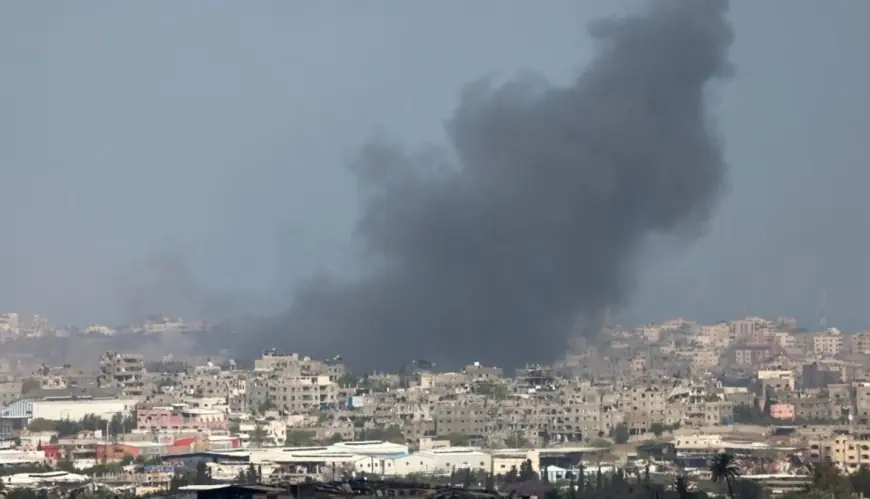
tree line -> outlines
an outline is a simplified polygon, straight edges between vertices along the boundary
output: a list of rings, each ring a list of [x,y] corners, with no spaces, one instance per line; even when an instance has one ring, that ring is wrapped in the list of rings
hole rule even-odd
[[[34,418],[28,425],[28,429],[32,432],[56,432],[58,436],[49,443],[57,443],[58,438],[74,437],[83,431],[108,431],[108,435],[113,438],[130,432],[138,426],[135,412],[126,416],[120,413],[114,414],[109,420],[94,414],[87,414],[79,421],[75,421],[68,418],[61,420],[50,420],[42,418]]]

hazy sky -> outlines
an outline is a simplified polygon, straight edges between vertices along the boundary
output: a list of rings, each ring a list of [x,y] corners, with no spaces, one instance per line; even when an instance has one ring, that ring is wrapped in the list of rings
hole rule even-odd
[[[294,282],[321,267],[347,266],[357,201],[346,165],[358,146],[377,131],[411,144],[443,143],[443,120],[451,114],[461,85],[487,74],[509,77],[523,70],[536,70],[555,82],[566,82],[581,70],[590,53],[585,22],[629,7],[634,2],[607,0],[530,2],[517,0],[371,1],[190,1],[94,2],[18,1],[0,6],[0,197],[3,213],[0,235],[0,310],[45,313],[59,322],[122,321],[127,290],[118,278],[159,252],[181,254],[200,285],[256,297],[262,308],[276,310],[286,303]],[[673,252],[664,241],[650,257],[626,321],[644,321],[682,314],[713,321],[745,313],[796,316],[810,325],[818,323],[822,292],[827,291],[829,324],[851,328],[870,327],[865,301],[870,297],[870,226],[863,223],[870,210],[870,140],[870,57],[870,3],[857,0],[733,0],[735,78],[715,93],[719,125],[731,167],[730,190],[706,236],[688,250]]]

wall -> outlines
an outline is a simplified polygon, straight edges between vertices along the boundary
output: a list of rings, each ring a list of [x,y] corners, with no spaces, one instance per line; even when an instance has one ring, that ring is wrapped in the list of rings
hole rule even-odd
[[[107,399],[105,400],[95,400],[31,401],[32,412],[31,417],[57,421],[66,419],[75,420],[80,420],[89,414],[94,414],[104,418],[117,413],[128,415],[135,409],[137,401],[133,399]]]
[[[137,414],[137,429],[144,430],[160,429],[165,430],[198,429],[215,429],[226,430],[228,425],[225,413],[214,412],[192,413],[174,412],[169,409],[140,409]]]
[[[775,419],[786,420],[794,420],[796,416],[795,408],[793,404],[783,403],[776,403],[770,405],[770,413],[771,417]]]

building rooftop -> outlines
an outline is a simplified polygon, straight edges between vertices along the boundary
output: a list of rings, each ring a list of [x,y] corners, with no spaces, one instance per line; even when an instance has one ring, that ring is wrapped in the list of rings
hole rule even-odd
[[[358,454],[408,454],[408,446],[403,444],[399,444],[383,441],[352,441],[350,442],[339,442],[329,446],[330,450],[339,451],[343,451]]]
[[[455,447],[449,447],[417,451],[419,452],[415,453],[421,455],[440,456],[458,455],[467,454],[475,454],[484,452],[481,448],[475,447],[464,447],[459,446]]]

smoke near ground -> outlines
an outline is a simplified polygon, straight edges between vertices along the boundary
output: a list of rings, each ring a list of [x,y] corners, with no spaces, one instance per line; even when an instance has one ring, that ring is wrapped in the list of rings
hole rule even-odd
[[[704,91],[710,81],[726,74],[730,33],[724,1],[660,0],[638,16],[594,22],[589,31],[596,44],[596,55],[572,86],[554,87],[535,77],[524,77],[500,86],[481,81],[466,88],[447,127],[451,153],[411,154],[394,143],[368,143],[353,166],[366,204],[357,231],[366,256],[361,277],[319,276],[304,284],[291,308],[251,346],[273,347],[317,355],[341,354],[358,366],[387,367],[419,358],[442,362],[483,361],[506,365],[554,359],[564,351],[569,334],[596,334],[603,310],[623,304],[632,290],[632,275],[650,236],[661,233],[690,239],[698,234],[719,199],[726,171],[719,141],[709,126]]]
[[[181,318],[193,323],[204,320],[217,321],[240,315],[252,300],[246,300],[242,297],[207,287],[195,277],[188,260],[183,253],[175,251],[166,251],[153,254],[129,267],[113,282],[117,298],[121,301],[125,314],[125,320],[131,324],[138,324],[153,316],[164,316],[170,318]]]

